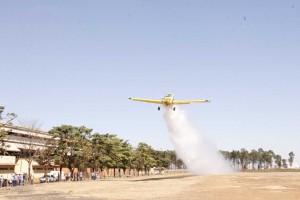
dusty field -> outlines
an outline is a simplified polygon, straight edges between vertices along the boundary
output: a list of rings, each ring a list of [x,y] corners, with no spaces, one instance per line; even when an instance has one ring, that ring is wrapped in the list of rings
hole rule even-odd
[[[234,200],[239,199],[243,200],[264,199],[280,200],[285,199],[294,200],[300,200],[300,172],[267,172],[263,173],[238,173],[227,175],[211,175],[193,176],[186,174],[143,177],[136,178],[110,179],[95,181],[71,182],[67,182],[43,184],[37,184],[32,186],[16,187],[9,190],[3,189],[0,192],[0,200],[7,200],[30,199],[34,200],[49,199],[53,200],[66,199],[93,199],[112,200],[129,199],[133,200],[142,199],[170,199],[174,200],[185,199],[200,199],[202,200],[217,199],[227,200],[232,199]]]

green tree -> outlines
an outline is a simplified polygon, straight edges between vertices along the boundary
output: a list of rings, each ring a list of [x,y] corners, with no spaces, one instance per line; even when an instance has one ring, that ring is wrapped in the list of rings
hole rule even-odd
[[[280,155],[276,155],[275,158],[275,163],[279,169],[280,167],[281,169],[282,163],[282,159]]]
[[[230,160],[230,152],[228,151],[223,151],[221,150],[220,152],[223,156],[225,160]]]
[[[13,113],[7,113],[5,117],[2,117],[5,108],[4,106],[0,106],[0,154],[5,154],[6,152],[5,140],[3,139],[7,136],[7,132],[8,131],[4,130],[5,126],[9,126],[12,125],[12,121],[17,117],[17,115]]]
[[[133,166],[134,166],[132,162],[133,158],[133,151],[131,145],[127,142],[129,141],[122,141],[122,147],[120,152],[122,155],[120,162],[120,166],[123,170],[124,174],[127,168],[129,170],[129,174],[130,176],[130,172]]]
[[[42,144],[45,142],[44,138],[40,136],[40,130],[41,124],[38,120],[34,119],[33,120],[29,119],[25,120],[20,121],[20,124],[23,129],[26,133],[26,137],[22,137],[22,139],[18,142],[20,143],[19,148],[21,151],[21,157],[25,159],[28,163],[28,181],[31,176],[31,170],[33,161],[37,158],[42,147],[38,144]]]
[[[78,144],[76,145],[77,147],[73,149],[73,156],[75,156],[74,163],[73,167],[78,168],[79,171],[82,171],[89,167],[89,161],[92,155],[92,151],[91,142],[89,139],[89,135],[91,134],[92,129],[89,129],[83,126],[79,127],[79,134],[76,139]]]
[[[294,154],[292,150],[289,154],[289,159],[288,160],[290,167],[292,167],[294,159],[295,154]]]
[[[171,168],[174,169],[175,168],[176,170],[177,166],[177,160],[178,162],[177,156],[174,150],[170,150],[172,151],[169,151],[171,162]]]
[[[121,168],[125,171],[127,167],[132,167],[131,163],[133,159],[132,156],[132,149],[129,143],[119,138],[115,135],[111,134],[102,134],[96,133],[91,136],[92,152],[92,157],[90,161],[94,169],[98,170],[98,167],[102,171],[106,169],[114,168],[114,172],[113,176],[116,176],[115,171],[117,168],[120,176],[120,170]]]
[[[49,133],[57,141],[56,148],[54,154],[54,162],[60,166],[60,175],[62,172],[62,167],[66,167],[70,170],[72,178],[73,176],[74,168],[79,168],[79,169],[83,168],[88,164],[88,160],[90,155],[84,155],[88,151],[90,147],[89,141],[88,139],[93,129],[89,129],[83,126],[77,127],[69,125],[60,125],[62,126],[52,128]]]
[[[110,142],[111,142],[111,146],[108,156],[111,157],[112,163],[113,172],[114,172],[113,176],[116,177],[116,169],[118,169],[118,176],[120,177],[121,175],[120,170],[121,168],[125,169],[127,168],[128,158],[127,153],[129,154],[129,152],[128,152],[130,149],[125,147],[130,147],[128,146],[127,146],[127,142],[125,142],[121,139],[116,137],[118,136],[114,135],[112,136],[114,136]],[[128,151],[126,151],[127,149]]]
[[[249,154],[249,159],[252,164],[252,168],[254,171],[255,167],[256,163],[257,165],[258,159],[258,152],[255,150],[251,150],[251,152]]]
[[[48,166],[50,166],[54,164],[54,154],[56,146],[55,145],[55,141],[53,140],[49,140],[45,145],[46,147],[38,151],[38,155],[36,159],[34,160],[42,166],[44,167],[44,174],[48,174],[47,173]]]
[[[145,173],[149,175],[150,168],[155,166],[156,164],[156,162],[154,158],[154,149],[150,146],[145,143],[142,143],[142,142],[138,144],[138,148],[136,149],[137,153],[136,152],[138,167],[137,165],[138,169],[144,168]]]
[[[286,159],[282,159],[282,165],[286,170],[288,168],[287,161]]]
[[[103,141],[101,136],[99,133],[95,133],[90,136],[91,146],[91,156],[89,162],[90,167],[92,168],[93,172],[98,171],[102,171],[103,167],[103,165],[101,165],[101,160],[98,160],[100,156],[104,153],[103,150]]]
[[[240,157],[239,155],[240,163],[241,165],[243,170],[247,170],[248,163],[249,157],[249,153],[246,149],[242,148],[240,151],[240,155],[239,153]]]
[[[238,163],[239,156],[239,152],[234,150],[230,152],[230,159],[233,165],[233,166],[235,170]]]
[[[266,152],[261,148],[259,148],[257,152],[258,154],[258,169],[264,169],[265,167],[265,165],[266,161],[264,152]]]
[[[159,172],[160,175],[163,168],[168,168],[171,164],[171,152],[169,151],[160,151],[154,150],[153,153],[153,158],[155,159],[156,163],[156,167],[158,168]]]
[[[263,155],[264,155],[265,163],[266,161],[267,167],[268,169],[272,169],[273,159],[275,156],[274,152],[271,150],[267,151],[265,151]]]

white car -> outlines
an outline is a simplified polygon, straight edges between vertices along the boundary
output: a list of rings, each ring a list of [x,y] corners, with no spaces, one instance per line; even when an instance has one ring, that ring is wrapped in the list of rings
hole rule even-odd
[[[48,182],[52,182],[56,181],[54,176],[52,175],[45,175],[41,177],[40,178],[40,183]]]
[[[58,171],[49,171],[51,172],[47,174],[52,175],[53,175],[55,179],[55,181],[59,181],[60,172]],[[63,171],[62,170],[62,175],[61,180],[65,180],[65,176]]]

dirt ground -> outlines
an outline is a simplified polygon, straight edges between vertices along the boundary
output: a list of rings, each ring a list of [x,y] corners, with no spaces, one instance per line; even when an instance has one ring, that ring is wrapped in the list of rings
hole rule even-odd
[[[280,200],[284,199],[295,200],[300,200],[300,172],[272,172],[252,173],[249,172],[245,173],[237,173],[226,175],[207,175],[193,176],[188,174],[164,175],[147,176],[134,178],[113,178],[96,181],[67,182],[36,184],[32,186],[16,187],[0,190],[0,200],[9,200],[30,199],[34,200],[49,199],[53,200],[70,199],[114,200],[129,199],[127,200],[148,199],[170,199],[174,200],[185,199],[194,199],[209,200],[214,199],[231,200],[244,199],[242,200],[265,199]]]

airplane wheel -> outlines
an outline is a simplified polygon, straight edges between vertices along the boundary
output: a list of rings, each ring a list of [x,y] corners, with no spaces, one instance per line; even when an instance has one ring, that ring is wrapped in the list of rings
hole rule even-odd
[[[173,110],[174,112],[176,109],[176,107],[174,107]]]
[[[160,109],[160,107],[158,107],[158,112]]]

